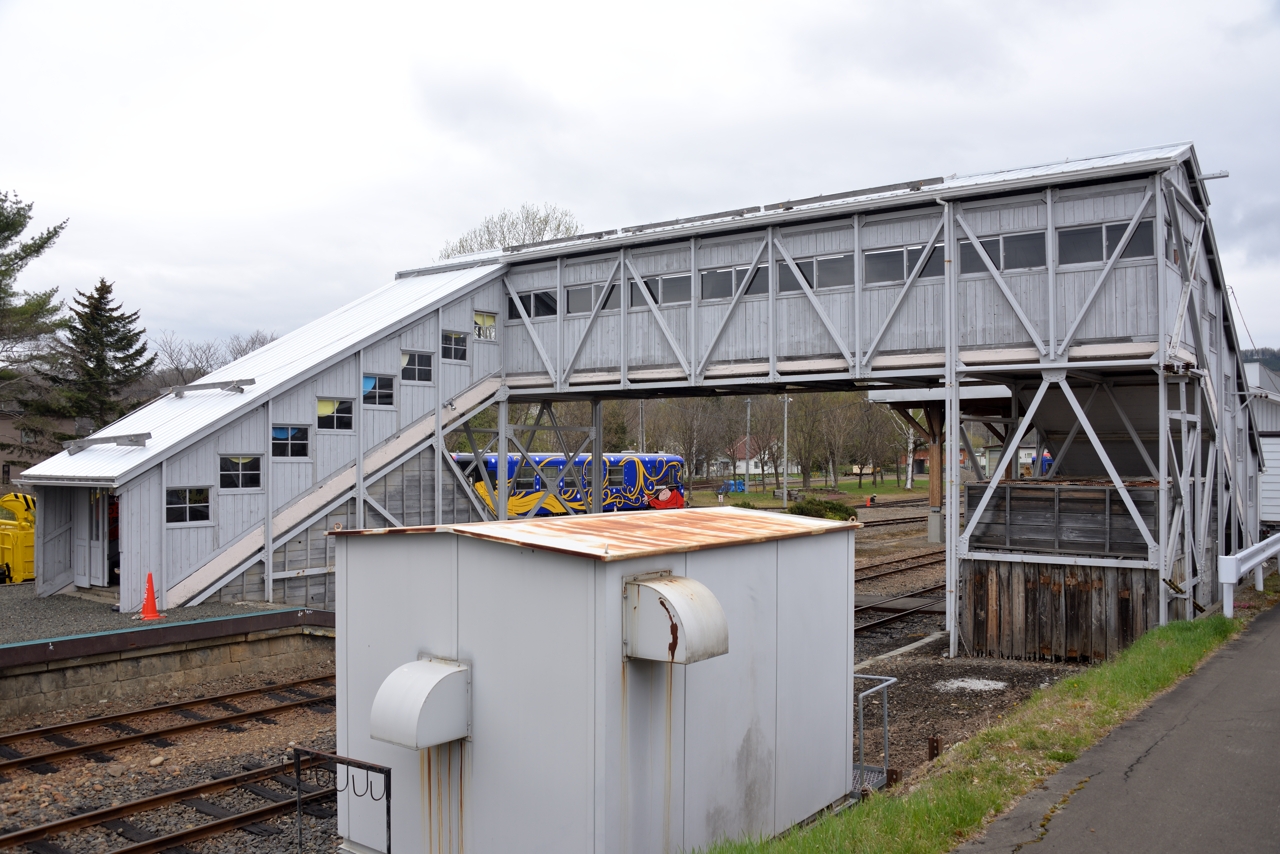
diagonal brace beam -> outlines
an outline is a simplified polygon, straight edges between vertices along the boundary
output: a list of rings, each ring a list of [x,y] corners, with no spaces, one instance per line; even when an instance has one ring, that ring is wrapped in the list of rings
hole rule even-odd
[[[1048,355],[1048,350],[1041,336],[1023,310],[1019,302],[1012,292],[988,254],[959,210],[955,214],[955,218],[970,241],[972,247],[976,250],[1018,318],[1030,336],[1039,353],[1043,356]]]
[[[892,322],[911,288],[918,278],[931,254],[938,238],[945,224],[946,217],[945,212],[939,219],[929,239],[925,244],[926,251],[922,250],[921,255],[896,298],[875,336],[862,357],[862,363],[864,367],[870,365],[872,358],[877,351],[881,340]]]
[[[577,362],[604,305],[607,300],[614,277],[620,270],[620,259],[616,259],[604,284],[599,298],[594,306],[588,322],[573,352],[572,356],[566,364],[561,380],[562,385],[567,383],[575,367]]]
[[[1000,463],[990,479],[987,487],[972,516],[967,519],[966,526],[961,538],[962,547],[967,551],[968,540],[1001,480],[1004,473],[1015,459],[1021,442],[1032,423],[1032,419],[1043,399],[1051,380],[1046,377],[1042,381],[1027,410],[1021,419],[1011,440],[1005,444]]]
[[[510,299],[518,310],[522,323],[533,342],[536,349],[550,377],[556,378],[556,370],[543,345],[539,336],[535,330],[529,317],[518,295],[510,281],[504,276],[502,280],[508,293]]]
[[[855,363],[854,358],[823,307],[817,298],[812,286],[806,280],[792,257],[779,240],[775,238],[774,244],[781,254],[827,331],[837,346],[850,369],[854,368]]]
[[[696,377],[702,377],[705,373],[706,368],[720,341],[724,331],[733,315],[753,276],[769,243],[769,238],[765,238],[757,249],[754,259],[740,285],[735,292],[727,310],[711,340],[710,344],[696,371]],[[697,283],[691,283],[695,288]]]
[[[689,362],[674,337],[666,321],[645,284],[643,278],[637,272],[629,253],[626,258],[626,265],[644,298],[647,305],[687,377],[692,381],[692,374]],[[624,270],[623,281],[623,288],[627,284]]]

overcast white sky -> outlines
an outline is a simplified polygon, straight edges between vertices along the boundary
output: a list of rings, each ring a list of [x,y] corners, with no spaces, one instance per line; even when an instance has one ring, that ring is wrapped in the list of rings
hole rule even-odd
[[[982,171],[1193,139],[1205,170],[1230,169],[1232,178],[1211,184],[1214,222],[1227,273],[1258,346],[1280,346],[1274,267],[1280,262],[1280,6],[1275,2],[752,3],[534,4],[110,3],[0,2],[0,49],[6,76],[0,92],[0,186],[34,202],[40,226],[71,219],[60,242],[18,280],[26,290],[56,286],[68,297],[105,275],[148,328],[198,339],[264,328],[284,333],[390,280],[395,271],[431,263],[442,245],[493,212],[528,201],[566,206],[593,230],[936,175]]]

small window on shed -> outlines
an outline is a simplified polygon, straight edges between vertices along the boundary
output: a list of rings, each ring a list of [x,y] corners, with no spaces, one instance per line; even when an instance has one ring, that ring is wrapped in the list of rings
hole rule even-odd
[[[817,259],[816,266],[816,285],[820,288],[836,287],[855,284],[856,257],[852,255],[843,255]]]
[[[663,276],[661,282],[661,304],[685,303],[691,301],[691,275]]]
[[[1003,237],[1003,261],[1002,270],[1042,267],[1046,266],[1045,232],[1033,232]]]
[[[989,272],[978,251],[969,240],[960,241],[960,274],[975,273],[985,273]],[[998,271],[1001,266],[1000,237],[979,240],[981,245]]]
[[[1139,222],[1129,242],[1121,255],[1121,259],[1154,257],[1153,223],[1150,219]],[[1107,255],[1108,260],[1119,245],[1127,228],[1127,223],[1123,224],[1118,223],[1106,226]]]
[[[778,292],[793,292],[801,290],[801,284],[796,278],[789,264],[783,259],[778,262]],[[810,260],[796,261],[796,266],[804,277],[806,284],[812,287],[814,282],[814,261]]]
[[[261,487],[261,456],[222,456],[219,460],[219,488],[223,490],[257,489]]]
[[[1068,264],[1098,262],[1103,261],[1103,232],[1101,226],[1092,226],[1085,228],[1067,229],[1058,231],[1058,264]]]
[[[196,522],[206,522],[210,520],[210,487],[193,487],[191,488],[172,488],[166,490],[166,522],[173,524]]]
[[[295,426],[272,426],[272,456],[283,458],[308,458],[308,428]]]
[[[322,399],[317,399],[317,428],[335,430],[354,430],[354,406],[352,400]]]
[[[467,355],[467,334],[460,332],[444,331],[442,335],[440,356],[445,359],[457,361],[466,361]]]
[[[367,405],[380,406],[394,406],[394,379],[390,376],[364,375],[362,386],[362,402]]]
[[[897,249],[888,251],[865,252],[865,280],[867,284],[903,281],[905,278],[903,249]]]
[[[488,312],[474,312],[474,333],[477,340],[496,341],[496,315]]]
[[[593,290],[591,286],[586,286],[566,289],[566,314],[589,314],[593,308]]]
[[[402,352],[401,357],[402,370],[401,375],[402,381],[417,382],[432,382],[432,357],[430,353]]]
[[[703,300],[713,299],[732,298],[734,289],[734,275],[732,270],[715,270],[701,272],[701,296]]]
[[[935,245],[917,278],[942,277],[945,273],[945,252],[941,245]],[[907,276],[912,272],[924,251],[924,247],[909,247],[907,250],[906,265]]]

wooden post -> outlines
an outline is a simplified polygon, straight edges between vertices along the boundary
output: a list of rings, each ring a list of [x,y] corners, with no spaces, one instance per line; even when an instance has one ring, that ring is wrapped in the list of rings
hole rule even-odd
[[[942,509],[944,489],[943,473],[944,469],[943,444],[944,412],[942,403],[931,403],[926,405],[925,414],[929,431],[929,499],[928,542],[944,542]]]

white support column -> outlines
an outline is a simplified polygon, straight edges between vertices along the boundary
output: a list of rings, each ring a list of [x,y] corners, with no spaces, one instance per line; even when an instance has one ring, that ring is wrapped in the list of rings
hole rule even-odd
[[[563,388],[564,339],[563,322],[567,309],[565,290],[563,280],[564,258],[562,256],[557,258],[556,278],[557,298],[556,333],[556,349],[554,387],[558,392]]]
[[[443,488],[442,482],[444,445],[443,438],[443,415],[438,393],[435,420],[435,435],[433,446],[435,452],[433,457],[434,463],[433,497],[434,513],[434,525],[443,525],[442,510]],[[477,450],[472,448],[474,454]]]
[[[164,499],[168,485],[167,458],[161,461],[161,493],[162,498],[160,510],[161,518],[161,523],[159,527],[161,539],[159,574],[157,595],[159,610],[168,609],[168,526]],[[267,533],[269,530],[270,510],[268,501],[268,523]],[[270,602],[270,588],[267,588],[267,601]]]
[[[509,409],[507,400],[504,396],[498,403],[498,431],[495,464],[495,469],[497,493],[497,520],[507,520],[508,516],[510,474],[508,468]]]
[[[855,266],[855,281],[853,315],[854,338],[855,348],[855,377],[861,377],[864,373],[862,361],[862,321],[864,314],[862,291],[864,279],[861,246],[861,228],[863,220],[863,214],[858,214],[853,219],[853,235]]]
[[[1052,188],[1046,188],[1045,197],[1047,212],[1046,252],[1047,266],[1048,332],[1048,353],[1052,361],[1055,355],[1056,327],[1056,251],[1057,245],[1055,229],[1054,195]]]
[[[959,568],[957,547],[959,539],[959,492],[960,476],[959,453],[959,433],[961,426],[957,369],[958,355],[958,283],[957,266],[954,261],[955,233],[952,203],[945,205],[944,284],[946,295],[946,347],[944,431],[944,449],[946,457],[945,535],[946,573],[946,627],[950,634],[950,657],[955,658],[958,653],[959,627]]]
[[[356,529],[365,529],[365,504],[364,459],[364,438],[365,434],[364,423],[363,386],[363,349],[357,355],[357,395],[353,405],[356,430]]]
[[[628,387],[628,338],[627,334],[630,304],[630,290],[628,286],[628,278],[625,261],[625,249],[620,249],[618,265],[619,271],[619,330],[618,334],[620,349],[620,386],[624,388]]]
[[[702,382],[698,371],[698,361],[699,347],[697,334],[699,325],[699,302],[700,288],[697,253],[697,237],[691,237],[689,241],[690,253],[690,283],[691,291],[688,322],[688,351],[691,363],[694,367],[694,372],[690,381],[691,385],[698,385]]]
[[[273,427],[273,402],[269,398],[265,406],[266,426],[266,450],[264,455],[265,463],[263,475],[264,479],[264,568],[263,572],[265,600],[269,603],[273,601],[273,582],[272,577],[274,554],[274,541],[273,518],[274,509],[273,494],[273,471],[274,467],[272,451]]]
[[[775,229],[771,227],[767,230],[768,250],[768,312],[769,358],[769,376],[771,381],[778,380],[777,362],[776,284],[774,280],[775,258]],[[748,465],[748,484],[750,475]]]
[[[1168,481],[1169,461],[1168,388],[1165,374],[1161,368],[1158,375],[1158,431],[1158,447],[1159,451],[1158,466],[1158,514],[1159,518],[1157,560],[1161,582],[1158,586],[1159,592],[1159,622],[1161,626],[1168,624],[1168,589],[1163,580],[1168,579],[1169,525],[1169,486]],[[1158,230],[1162,232],[1162,223],[1157,222]],[[1159,266],[1163,266],[1163,258],[1159,258]],[[1164,308],[1163,303],[1160,310],[1163,316]]]

